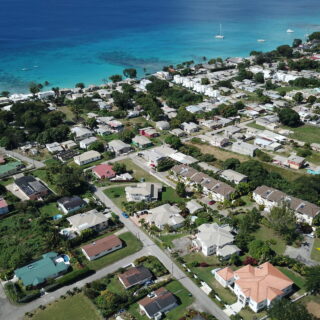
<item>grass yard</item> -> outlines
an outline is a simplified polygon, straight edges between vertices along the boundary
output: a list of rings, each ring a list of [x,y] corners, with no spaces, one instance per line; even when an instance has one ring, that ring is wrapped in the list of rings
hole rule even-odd
[[[120,160],[119,163],[124,163],[126,166],[127,170],[129,170],[133,171],[133,175],[134,177],[137,181],[141,181],[141,179],[144,179],[145,182],[159,182],[159,180],[141,168],[130,160],[128,159],[124,159],[126,160]]]
[[[320,295],[316,296],[312,295],[305,296],[307,297],[302,298],[301,303],[305,305],[309,313],[313,314],[315,317],[320,318]]]
[[[122,202],[124,202],[126,201],[125,190],[125,186],[120,186],[122,187],[117,187],[105,189],[104,192],[119,208],[123,208]]]
[[[181,319],[185,314],[188,306],[192,304],[194,299],[192,296],[189,296],[189,291],[182,286],[179,282],[175,280],[166,285],[165,288],[170,291],[177,297],[179,301],[179,305],[175,308],[170,311],[166,314],[164,319],[175,320]],[[148,320],[147,316],[143,315],[140,314],[139,310],[139,306],[136,302],[135,304],[131,305],[128,311],[132,315],[138,320]]]
[[[308,125],[304,125],[296,128],[292,128],[286,127],[286,129],[288,129],[294,132],[294,133],[290,135],[291,138],[310,143],[320,143],[320,128],[318,127]]]
[[[51,202],[39,208],[39,212],[40,211],[42,215],[47,216],[55,216],[57,214],[64,214],[60,211],[59,211],[57,207],[56,202]]]
[[[13,183],[14,181],[14,179],[12,178],[5,178],[1,180],[0,179],[0,184],[4,186],[6,186]]]
[[[319,165],[320,165],[320,153],[318,152],[313,151],[312,153],[313,154],[307,157],[306,156],[306,160],[314,164]]]
[[[314,241],[314,243],[311,253],[311,259],[315,260],[316,261],[320,262],[320,239],[318,238],[317,237]]]
[[[178,233],[176,234],[160,235],[159,238],[162,242],[162,244],[166,247],[173,247],[173,243],[172,242],[173,240],[181,238],[188,235],[190,233]]]
[[[252,122],[246,125],[248,127],[249,127],[261,130],[265,130],[266,128],[263,126],[256,124],[255,120],[254,122]]]
[[[94,270],[98,270],[124,258],[142,249],[142,245],[141,241],[136,238],[131,232],[127,232],[120,235],[119,234],[119,238],[123,241],[124,245],[124,247],[123,248],[113,252],[100,258],[96,260],[92,261],[85,260],[84,263],[85,264],[90,268]]]
[[[34,320],[68,320],[72,319],[83,320],[99,320],[104,319],[99,315],[98,311],[92,302],[86,297],[82,294],[78,294],[73,296],[69,297],[64,300],[60,299],[48,306],[47,306],[45,310],[36,311],[35,315],[31,318]]]
[[[164,186],[163,191],[161,195],[161,200],[173,202],[177,203],[178,202],[185,202],[187,199],[179,197],[175,190],[171,187]]]
[[[306,173],[305,172],[292,169],[288,169],[279,167],[265,162],[261,162],[262,166],[268,171],[270,172],[274,172],[279,174],[289,181],[292,181],[302,176],[306,175]]]
[[[37,178],[38,178],[42,181],[54,192],[56,192],[55,187],[54,185],[50,184],[47,180],[46,170],[44,167],[43,169],[39,169],[32,171],[32,175]]]
[[[286,267],[277,267],[280,271],[284,273],[288,278],[292,280],[299,289],[299,293],[304,293],[305,279],[295,272]]]
[[[284,240],[280,237],[271,229],[263,225],[261,225],[261,226],[253,235],[255,239],[265,241],[273,239],[277,242],[276,243],[275,245],[271,245],[271,248],[278,254],[284,254],[286,248],[286,244]]]
[[[67,106],[62,106],[64,107],[60,107],[58,110],[62,112],[66,115],[66,120],[70,121],[74,121],[73,120],[75,116],[71,109],[71,107]]]

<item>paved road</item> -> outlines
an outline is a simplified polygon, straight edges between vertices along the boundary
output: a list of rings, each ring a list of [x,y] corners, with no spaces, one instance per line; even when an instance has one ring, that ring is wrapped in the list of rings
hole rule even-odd
[[[45,164],[41,162],[25,156],[19,153],[12,151],[7,150],[3,148],[0,148],[0,153],[6,154],[13,157],[18,159],[29,164],[32,168],[37,168],[37,169],[45,167]]]
[[[63,287],[53,292],[47,294],[42,297],[27,304],[21,306],[12,305],[7,299],[2,286],[0,286],[0,320],[18,320],[23,319],[25,313],[30,312],[37,308],[41,305],[45,305],[54,301],[58,299],[62,295],[66,294],[67,291],[72,289],[75,287],[81,288],[87,283],[94,281],[114,272],[120,268],[128,265],[138,258],[146,255],[150,255],[153,253],[146,246],[138,252],[112,264],[104,268],[99,270],[94,274],[69,286]]]
[[[129,219],[124,218],[121,214],[122,211],[106,196],[100,188],[97,188],[95,194],[106,206],[111,208],[112,211],[119,215],[121,221],[125,226],[129,230],[141,240],[150,253],[158,258],[177,280],[192,293],[195,298],[197,302],[203,309],[203,311],[210,313],[220,320],[227,320],[230,318],[197,286],[190,278],[188,278],[185,274],[172,260],[167,254],[163,251],[141,230]]]

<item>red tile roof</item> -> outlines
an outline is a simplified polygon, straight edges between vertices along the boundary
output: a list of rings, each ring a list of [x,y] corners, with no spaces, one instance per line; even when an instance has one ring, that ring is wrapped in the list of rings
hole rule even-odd
[[[0,200],[0,208],[4,208],[8,206],[7,202],[5,201],[7,200],[1,199]]]
[[[100,178],[110,178],[108,179],[115,177],[116,175],[115,171],[113,170],[111,165],[105,164],[101,164],[93,168],[93,172],[97,174]]]
[[[82,247],[82,248],[86,253],[89,257],[92,257],[101,253],[101,252],[109,250],[113,248],[122,244],[121,240],[116,236],[115,235],[112,235],[105,237],[89,244]]]

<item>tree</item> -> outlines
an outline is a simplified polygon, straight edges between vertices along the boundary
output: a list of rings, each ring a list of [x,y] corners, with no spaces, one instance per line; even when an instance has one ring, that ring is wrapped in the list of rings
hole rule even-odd
[[[303,94],[301,92],[297,92],[293,97],[293,99],[297,104],[301,104],[302,103],[304,98],[303,99]]]
[[[104,153],[105,148],[104,144],[100,141],[96,141],[91,144],[90,145],[88,148],[88,150],[94,150],[102,153],[103,151]]]
[[[169,144],[172,148],[177,149],[177,150],[183,145],[179,137],[172,135],[165,137],[165,143]]]
[[[180,196],[181,198],[185,198],[186,196],[186,188],[184,183],[180,182],[178,182],[176,186],[176,191],[179,197]]]
[[[294,39],[293,42],[292,47],[295,48],[299,47],[302,43],[302,40],[300,39]]]
[[[285,238],[286,241],[290,243],[291,242],[297,237],[296,224],[296,218],[294,212],[284,204],[282,207],[274,207],[272,208],[270,213],[267,217],[267,219],[271,228],[273,229],[278,233]]]
[[[307,103],[312,104],[314,104],[316,102],[317,98],[315,96],[311,95],[307,98]]]
[[[124,76],[131,79],[136,78],[137,74],[137,70],[133,68],[126,68],[128,69],[124,69],[123,72]]]
[[[316,40],[320,40],[320,32],[314,32],[308,37],[309,39],[309,41]]]
[[[135,136],[134,132],[128,129],[124,129],[126,130],[122,130],[119,134],[119,139],[124,142],[126,143],[130,143],[132,142],[132,138]]]
[[[175,161],[169,158],[166,158],[159,160],[157,167],[157,171],[160,172],[166,171],[170,169],[175,165]]]
[[[97,126],[97,122],[95,118],[88,118],[86,121],[86,123],[89,127],[91,129],[95,128]]]
[[[280,300],[276,298],[274,302],[273,302],[267,312],[268,315],[271,320],[315,320],[313,316],[309,314],[307,310],[304,305],[298,302],[294,303],[284,298]]]
[[[265,82],[264,75],[262,72],[259,72],[255,74],[254,77],[255,82],[259,83],[263,83]]]
[[[151,93],[156,96],[162,96],[167,89],[169,88],[169,84],[167,81],[159,79],[156,79],[152,81],[152,83],[147,84],[146,89]]]
[[[290,127],[296,127],[300,125],[301,125],[301,120],[299,115],[295,110],[288,108],[283,108],[278,111],[278,116],[281,123]]]
[[[280,46],[276,49],[279,55],[280,55],[287,58],[291,58],[293,55],[293,49],[288,45],[284,45]]]
[[[120,175],[121,174],[126,173],[127,171],[126,165],[123,163],[115,162],[113,165],[112,169],[116,172],[116,174]]]
[[[305,286],[307,290],[308,291],[315,295],[320,293],[320,265],[315,266],[307,268],[306,277],[305,275],[306,281]]]
[[[40,89],[38,84],[34,82],[31,82],[29,86],[29,90],[31,94],[32,93],[34,95],[35,95],[40,92]]]
[[[223,169],[227,170],[228,169],[236,170],[240,164],[240,161],[238,159],[234,158],[230,158],[226,160],[225,160],[223,164]]]
[[[204,85],[209,85],[210,84],[210,80],[207,78],[201,78],[201,84]]]
[[[108,78],[114,83],[116,83],[122,81],[122,77],[123,76],[119,75],[115,74],[117,75],[113,75]]]
[[[77,88],[84,89],[85,88],[85,84],[82,82],[80,82],[76,84],[75,87]]]
[[[258,260],[259,260],[260,263],[265,261],[270,260],[271,257],[274,256],[275,253],[270,247],[267,243],[261,240],[254,240],[250,242],[248,246],[249,250],[249,254],[254,258]]]
[[[2,91],[0,95],[3,97],[8,97],[10,94],[10,92],[8,91]]]

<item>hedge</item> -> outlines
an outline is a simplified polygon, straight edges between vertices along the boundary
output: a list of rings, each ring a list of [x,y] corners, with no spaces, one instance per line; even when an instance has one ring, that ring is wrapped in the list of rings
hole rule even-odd
[[[95,271],[90,269],[87,266],[86,268],[78,270],[74,270],[74,271],[68,273],[60,278],[56,280],[56,283],[60,285],[60,286],[64,286],[69,285],[73,283],[86,277],[95,273]]]
[[[17,302],[19,303],[26,303],[36,299],[40,297],[41,295],[40,291],[38,292],[37,292],[33,294],[27,295],[22,298]]]

